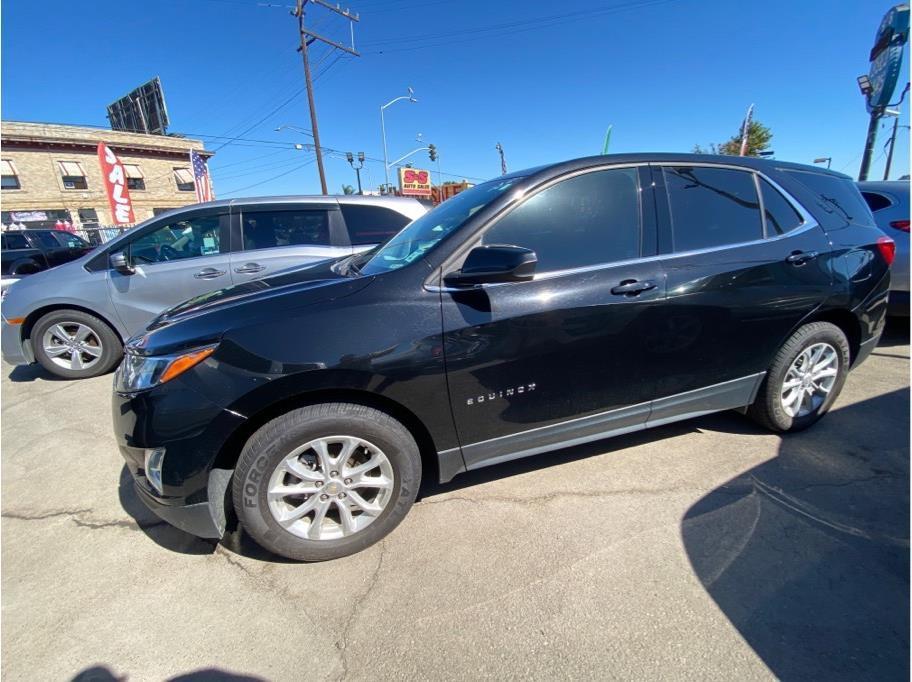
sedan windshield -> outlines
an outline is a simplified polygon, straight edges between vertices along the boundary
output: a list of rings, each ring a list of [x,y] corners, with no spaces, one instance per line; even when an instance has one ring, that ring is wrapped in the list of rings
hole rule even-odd
[[[361,274],[370,275],[379,274],[400,268],[417,260],[434,248],[442,239],[465,223],[468,218],[520,181],[522,177],[510,177],[489,181],[467,190],[444,202],[433,210],[412,222],[378,250],[371,253],[369,258],[360,269]]]

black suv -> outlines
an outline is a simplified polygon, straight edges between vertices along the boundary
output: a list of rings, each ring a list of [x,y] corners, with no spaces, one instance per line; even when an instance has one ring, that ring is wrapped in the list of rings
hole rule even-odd
[[[164,313],[131,342],[115,378],[114,419],[118,440],[141,499],[166,521],[200,537],[221,537],[233,510],[248,533],[270,551],[295,559],[322,560],[348,555],[378,541],[400,522],[414,502],[423,474],[443,482],[466,470],[722,410],[738,409],[777,433],[803,429],[824,415],[839,393],[849,370],[873,351],[883,327],[894,243],[879,231],[851,178],[821,169],[769,160],[673,154],[642,154],[584,158],[506,175],[456,195],[371,252],[302,268],[192,299]]]

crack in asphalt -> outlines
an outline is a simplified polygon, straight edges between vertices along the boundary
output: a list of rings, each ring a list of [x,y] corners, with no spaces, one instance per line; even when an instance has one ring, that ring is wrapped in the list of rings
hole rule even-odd
[[[335,682],[340,682],[348,677],[348,659],[347,655],[349,631],[355,620],[363,609],[364,602],[376,585],[386,554],[386,540],[381,540],[377,545],[379,553],[378,561],[367,587],[364,592],[355,597],[351,611],[344,622],[340,638],[335,644],[340,653],[340,662],[342,666],[342,672]]]
[[[82,509],[66,510],[40,513],[7,511],[2,513],[0,517],[16,520],[29,521],[37,521],[60,517],[68,517],[79,527],[94,529],[119,527],[133,529],[145,530],[167,524],[162,520],[147,522],[120,519],[107,521],[93,521],[79,517],[94,512],[89,508]]]
[[[564,497],[596,499],[624,495],[665,495],[671,493],[683,493],[688,492],[707,493],[717,489],[714,487],[674,487],[661,489],[635,488],[605,491],[555,491],[544,495],[532,497],[488,496],[477,498],[471,498],[463,496],[454,496],[433,500],[424,499],[414,505],[416,509],[427,506],[442,504],[459,501],[477,505],[489,502],[513,504],[532,506],[545,504]]]

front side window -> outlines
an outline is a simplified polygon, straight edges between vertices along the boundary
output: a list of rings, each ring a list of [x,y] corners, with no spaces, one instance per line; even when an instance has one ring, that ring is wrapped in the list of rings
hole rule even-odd
[[[293,210],[289,211],[262,211],[244,212],[242,218],[242,229],[244,250],[252,250],[291,246],[315,245],[326,246],[330,245],[329,228],[329,212],[324,210]]]
[[[130,256],[134,264],[144,264],[170,261],[219,254],[220,244],[220,228],[221,216],[209,215],[175,221],[146,234],[132,242],[130,246]]]
[[[672,221],[674,251],[679,252],[737,244],[761,239],[763,235],[759,203],[753,174],[749,172],[719,168],[693,166],[663,167]]]
[[[39,231],[32,233],[34,239],[36,239],[44,248],[58,248],[60,245],[54,237],[52,233],[48,231]]]
[[[436,208],[413,221],[381,248],[372,254],[360,268],[360,272],[366,275],[374,275],[398,269],[418,260],[433,249],[447,236],[464,224],[472,215],[497,199],[520,181],[521,177],[502,178],[479,184],[443,202]]]
[[[554,271],[633,259],[640,255],[640,216],[637,171],[631,167],[590,172],[560,182],[532,196],[500,220],[484,234],[483,243],[521,246],[535,251],[538,259],[537,272]]]
[[[767,236],[781,235],[794,229],[803,223],[803,218],[789,201],[768,182],[760,177],[761,192],[763,200],[764,214],[766,224]]]
[[[79,236],[66,232],[60,231],[52,233],[53,238],[62,246],[70,248],[81,248],[91,246]]]
[[[384,242],[397,233],[411,221],[408,217],[390,209],[378,206],[342,203],[341,209],[347,228],[352,245],[358,246],[363,245],[378,244]]]

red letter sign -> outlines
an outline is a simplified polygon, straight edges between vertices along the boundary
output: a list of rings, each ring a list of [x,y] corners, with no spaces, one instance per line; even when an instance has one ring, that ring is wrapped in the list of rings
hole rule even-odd
[[[100,142],[97,151],[105,184],[110,207],[115,225],[131,224],[135,222],[132,204],[126,184],[126,177],[123,165],[113,152],[104,143]]]

